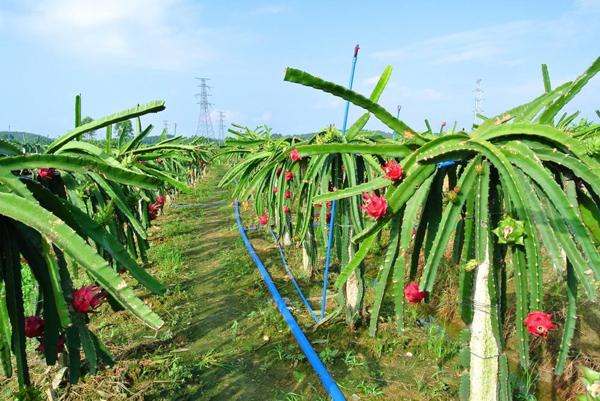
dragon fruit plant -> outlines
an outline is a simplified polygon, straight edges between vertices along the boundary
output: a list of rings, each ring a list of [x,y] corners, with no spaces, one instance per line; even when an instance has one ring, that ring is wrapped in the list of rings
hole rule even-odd
[[[318,199],[329,191],[355,187],[377,177],[384,171],[390,178],[380,178],[385,182],[399,181],[403,175],[400,165],[390,158],[383,159],[380,155],[386,156],[387,147],[397,147],[397,144],[376,134],[362,131],[370,116],[368,112],[350,126],[345,135],[333,127],[329,127],[305,142],[292,138],[272,139],[268,130],[255,132],[241,126],[240,131],[230,130],[237,138],[227,138],[225,151],[219,157],[238,157],[245,154],[244,161],[234,166],[223,178],[220,185],[226,185],[238,180],[234,194],[241,201],[254,197],[257,216],[268,210],[274,218],[275,228],[283,245],[291,245],[291,232],[293,227],[294,236],[302,243],[304,268],[309,275],[318,262],[317,233],[322,236],[323,256],[328,239],[328,224],[332,218],[331,202],[323,202]],[[356,253],[356,245],[351,242],[352,230],[363,230],[365,216],[360,206],[369,207],[363,203],[363,196],[355,196],[348,199],[339,200],[335,210],[333,242],[334,246],[332,254],[345,267]],[[364,292],[363,267],[359,265],[353,272],[349,281],[345,283],[345,291],[340,292],[339,308],[328,316],[331,318],[345,309],[348,326],[353,327],[361,317]],[[363,154],[357,157],[328,151],[307,156],[300,154],[303,146],[328,144],[332,147],[351,148],[362,154],[361,149],[372,149],[376,146],[383,152],[379,155]],[[371,96],[372,101],[377,101],[389,79],[392,68],[386,68]],[[293,210],[295,202],[295,223],[292,228],[292,215],[284,211],[286,207]],[[376,193],[375,202],[368,208],[372,209],[384,202]],[[315,231],[313,224],[316,220],[319,224]]]
[[[285,80],[318,89],[342,98],[368,111],[401,137],[401,143],[367,147],[341,143],[303,144],[296,147],[301,158],[331,157],[340,153],[351,160],[360,157],[394,157],[403,171],[401,179],[394,181],[381,176],[314,198],[320,202],[335,199],[352,199],[364,193],[370,203],[364,206],[373,218],[365,220],[365,227],[356,225],[352,241],[361,245],[351,261],[343,267],[336,284],[340,289],[363,262],[367,252],[382,230],[390,229],[390,242],[384,262],[378,273],[376,293],[370,324],[371,333],[375,335],[383,297],[388,291],[392,291],[399,334],[404,328],[404,295],[409,303],[416,301],[418,292],[424,292],[425,302],[432,293],[444,251],[451,245],[461,274],[458,304],[464,324],[470,327],[470,358],[466,358],[460,393],[463,400],[507,400],[511,397],[508,362],[505,352],[504,328],[507,323],[507,286],[513,286],[516,294],[516,346],[521,367],[527,369],[530,365],[529,336],[562,336],[560,351],[556,354],[555,374],[562,373],[575,330],[578,292],[581,288],[588,299],[595,300],[600,271],[600,161],[597,150],[598,126],[572,131],[569,126],[578,113],[558,115],[562,109],[600,69],[600,57],[578,78],[552,89],[546,65],[542,69],[545,92],[532,101],[490,118],[485,118],[469,132],[453,130],[436,135],[429,129],[419,133],[393,116],[373,100],[343,87],[291,68],[286,69]],[[564,319],[555,319],[544,302],[544,271],[549,267],[554,281],[565,282],[568,313]],[[384,195],[386,207],[370,194],[374,189]],[[550,255],[551,267],[542,264],[542,248]],[[422,273],[417,267],[422,252],[426,257]]]
[[[0,140],[0,314],[0,364],[5,375],[11,376],[14,356],[20,388],[27,388],[31,385],[27,363],[26,338],[36,338],[43,357],[48,365],[54,365],[63,351],[69,354],[69,381],[76,384],[81,373],[81,348],[93,375],[102,363],[113,364],[112,356],[87,325],[91,315],[107,299],[127,310],[152,329],[159,329],[163,324],[162,319],[134,294],[133,290],[118,273],[125,270],[141,285],[158,295],[165,293],[165,287],[136,262],[139,257],[146,264],[148,209],[151,204],[163,205],[164,195],[175,190],[188,191],[188,161],[209,160],[215,150],[209,147],[197,150],[203,139],[161,138],[157,144],[146,146],[141,141],[152,131],[152,126],[142,129],[140,116],[164,110],[164,101],[155,101],[84,124],[81,120],[81,99],[78,95],[75,110],[75,129],[46,146],[25,146],[21,148]],[[25,317],[21,262],[24,258],[37,284],[34,288],[43,305],[38,315]],[[138,133],[129,141],[122,131],[117,141],[112,140],[112,124],[135,118]],[[79,140],[85,132],[107,128],[106,148]],[[72,276],[76,276],[81,269],[93,281],[81,289],[73,288]],[[159,166],[154,162],[157,158],[163,159]]]

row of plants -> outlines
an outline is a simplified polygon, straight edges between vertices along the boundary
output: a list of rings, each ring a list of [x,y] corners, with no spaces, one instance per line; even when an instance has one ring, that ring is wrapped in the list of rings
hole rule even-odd
[[[456,304],[465,327],[462,337],[467,339],[460,358],[465,369],[460,386],[461,400],[510,400],[513,392],[509,380],[508,345],[517,350],[520,369],[530,369],[530,344],[534,336],[545,340],[553,329],[561,332],[561,343],[554,365],[554,374],[562,374],[575,333],[578,300],[583,297],[595,302],[600,278],[600,125],[583,119],[575,124],[580,112],[559,114],[600,69],[600,57],[577,79],[552,88],[546,65],[541,66],[545,92],[531,101],[491,117],[479,116],[482,121],[468,132],[442,128],[435,133],[426,120],[427,130],[418,132],[377,104],[392,72],[388,65],[370,97],[289,67],[284,80],[315,88],[346,100],[367,111],[344,134],[331,126],[307,141],[291,138],[272,138],[268,129],[235,128],[218,157],[234,159],[236,164],[223,178],[221,186],[237,182],[234,195],[243,201],[253,198],[260,225],[272,225],[283,246],[302,246],[306,274],[318,266],[317,242],[328,243],[328,224],[333,212],[332,241],[339,267],[335,285],[340,291],[339,308],[321,320],[321,324],[344,310],[349,327],[368,320],[370,335],[376,335],[382,304],[390,298],[395,306],[395,319],[399,335],[403,334],[405,303],[429,302],[435,290],[444,253],[451,250],[454,267],[460,270],[460,292]],[[546,282],[562,282],[566,288],[566,318],[558,320],[544,303]],[[374,302],[365,314],[364,283],[365,269],[376,269],[377,275]],[[400,136],[396,141],[362,130],[372,115]],[[386,247],[383,263],[369,267],[365,262],[371,247]]]
[[[164,322],[132,291],[140,285],[157,295],[165,294],[166,287],[146,272],[148,244],[147,230],[164,206],[202,177],[215,151],[215,146],[200,138],[168,137],[164,130],[157,143],[146,147],[142,141],[153,131],[153,125],[143,127],[140,116],[164,110],[164,101],[151,102],[83,124],[81,117],[81,98],[77,95],[75,109],[75,128],[49,144],[0,141],[0,341],[0,361],[4,375],[11,376],[15,367],[23,398],[31,389],[27,350],[28,339],[36,339],[38,352],[48,365],[60,364],[68,368],[68,380],[75,384],[84,373],[94,374],[102,364],[114,364],[113,356],[89,327],[98,307],[106,301],[114,311],[126,310],[152,329],[159,330]],[[84,134],[106,128],[106,139],[102,141],[83,141]],[[130,120],[134,122],[135,136],[122,130],[113,132],[113,127]]]

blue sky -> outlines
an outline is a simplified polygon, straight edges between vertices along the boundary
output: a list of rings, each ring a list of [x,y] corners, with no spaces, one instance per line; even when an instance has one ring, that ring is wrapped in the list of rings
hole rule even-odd
[[[379,103],[392,112],[401,104],[403,120],[416,129],[423,129],[426,117],[437,127],[443,121],[458,121],[459,127],[471,127],[475,80],[481,77],[484,91],[484,115],[494,115],[533,98],[543,90],[540,63],[548,63],[553,86],[576,77],[600,54],[600,0],[556,1],[449,2],[445,1],[379,1],[375,5],[354,1],[277,1],[273,2],[158,0],[5,0],[0,5],[0,75],[2,79],[0,102],[0,130],[26,131],[56,137],[72,129],[74,96],[82,93],[84,114],[96,118],[156,99],[166,100],[166,111],[142,119],[161,128],[164,120],[178,123],[178,134],[194,135],[199,111],[194,77],[211,77],[213,110],[225,110],[227,121],[250,126],[268,124],[276,132],[289,135],[317,131],[332,123],[341,128],[344,102],[318,91],[283,81],[285,67],[295,67],[343,85],[347,85],[353,49],[357,42],[361,47],[356,72],[354,89],[368,95],[385,66],[392,63],[395,72]],[[583,90],[568,110],[582,109],[583,115],[595,117],[593,110],[600,108],[600,75]],[[350,123],[363,112],[351,107]],[[367,128],[380,129],[385,126],[373,120]]]

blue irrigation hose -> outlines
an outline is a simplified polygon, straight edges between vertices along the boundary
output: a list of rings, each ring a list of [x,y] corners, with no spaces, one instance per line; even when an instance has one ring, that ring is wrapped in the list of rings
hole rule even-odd
[[[254,230],[260,229],[267,228],[267,226],[250,226],[252,227],[248,227],[244,228],[245,231]],[[319,225],[318,223],[314,223],[313,226],[315,226],[315,227]],[[329,227],[329,224],[326,224],[326,227]]]
[[[327,297],[327,287],[331,253],[331,248],[332,248],[335,217],[336,200],[334,199],[332,202],[330,224],[330,229],[328,235],[328,241],[325,265],[323,289],[321,312],[320,318],[323,319],[325,314],[325,309]],[[352,63],[349,85],[349,89],[352,89],[355,70],[359,48],[358,44],[355,48]],[[346,105],[342,131],[342,135],[345,135],[349,110],[350,101],[347,101]]]
[[[319,323],[319,320],[312,308],[308,302],[296,281],[286,261],[285,256],[277,238],[275,234],[271,228],[270,230],[271,234],[276,243],[285,268],[293,283],[300,297],[317,324]]]
[[[401,110],[401,106],[399,104],[397,107],[397,115],[396,119],[399,119],[399,115]],[[397,139],[397,132],[395,131],[393,131],[393,140],[396,141]]]
[[[437,164],[437,167],[440,168],[448,166],[454,165],[457,163],[453,161],[448,161],[446,162],[442,162]]]
[[[318,375],[325,389],[329,394],[332,400],[337,401],[345,401],[345,398],[332,378],[308,340],[291,314],[262,262],[260,260],[254,249],[250,243],[246,234],[243,228],[239,212],[239,204],[236,199],[235,206],[235,212],[237,224],[240,234],[249,253],[260,272],[272,296],[275,301],[280,312],[283,316],[304,353]]]

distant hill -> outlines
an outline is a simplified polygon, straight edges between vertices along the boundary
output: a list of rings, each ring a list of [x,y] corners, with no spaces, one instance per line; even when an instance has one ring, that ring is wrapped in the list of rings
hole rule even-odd
[[[39,141],[42,143],[49,143],[53,141],[53,139],[48,138],[44,136],[26,132],[14,131],[0,131],[0,139],[9,141],[13,140],[21,142],[28,141]]]
[[[143,139],[142,143],[150,145],[154,144],[158,142],[159,142],[160,135],[156,135],[158,136],[149,136]],[[167,134],[164,139],[174,138],[173,137],[175,136]]]

